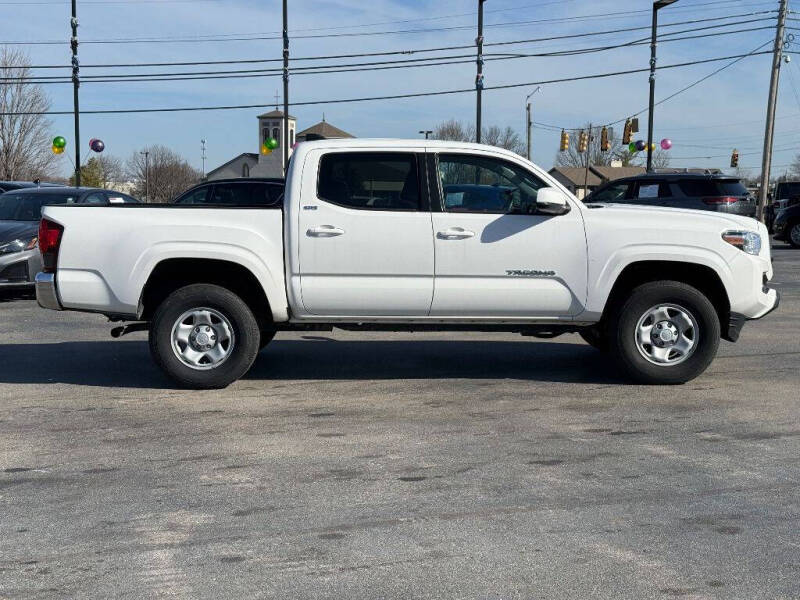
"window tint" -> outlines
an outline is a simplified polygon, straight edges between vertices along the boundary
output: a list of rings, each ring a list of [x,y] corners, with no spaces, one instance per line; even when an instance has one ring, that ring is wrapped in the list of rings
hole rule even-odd
[[[31,195],[7,193],[0,196],[0,220],[31,221],[38,221],[41,217],[41,208],[46,205],[72,203],[75,199],[71,196],[38,194]]]
[[[626,197],[629,185],[628,183],[619,183],[617,184],[611,184],[599,191],[591,194],[587,199],[588,202],[618,202],[623,201]]]
[[[95,192],[88,195],[83,199],[83,203],[90,204],[103,204],[107,202],[105,194],[101,192]]]
[[[334,153],[324,155],[321,160],[317,191],[318,197],[329,202],[350,208],[372,210],[418,210],[420,201],[420,195],[416,159],[415,155],[407,153]]]
[[[679,186],[681,190],[685,195],[693,197],[720,196],[742,196],[747,195],[747,191],[744,185],[740,181],[732,180],[725,180],[701,179],[699,180],[688,180],[679,182]]]
[[[544,183],[525,169],[502,159],[472,155],[442,154],[439,158],[439,175],[442,189],[444,210],[448,212],[459,212],[505,214],[534,214],[536,210],[536,199],[539,188],[546,187]]]
[[[795,198],[794,197],[800,196],[800,183],[794,182],[782,182],[777,184],[776,193],[776,200]]]
[[[175,201],[176,204],[201,204],[206,203],[206,198],[208,194],[210,186],[203,186],[186,193]]]

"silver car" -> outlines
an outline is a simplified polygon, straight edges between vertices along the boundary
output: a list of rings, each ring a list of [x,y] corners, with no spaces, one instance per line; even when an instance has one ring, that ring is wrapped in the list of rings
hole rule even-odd
[[[92,188],[47,187],[35,188],[29,187],[0,194],[0,289],[33,286],[36,274],[42,270],[41,258],[38,247],[38,230],[42,205],[79,203],[84,204],[131,203],[139,202],[130,196],[116,192]]]

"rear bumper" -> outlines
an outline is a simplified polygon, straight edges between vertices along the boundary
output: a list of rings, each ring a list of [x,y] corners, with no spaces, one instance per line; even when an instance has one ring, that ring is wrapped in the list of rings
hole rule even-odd
[[[51,273],[40,273],[35,276],[35,286],[37,302],[43,308],[54,310],[63,310],[59,299],[56,285],[55,274]]]

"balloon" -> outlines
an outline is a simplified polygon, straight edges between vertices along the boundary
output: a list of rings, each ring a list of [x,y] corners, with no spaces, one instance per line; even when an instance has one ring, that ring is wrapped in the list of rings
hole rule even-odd
[[[663,150],[669,150],[672,146],[672,142],[669,138],[665,138],[661,140],[660,145]]]
[[[653,141],[650,146],[651,151],[654,152],[656,151],[656,145]]]
[[[66,139],[62,136],[58,136],[54,138],[52,143],[53,147],[55,147],[63,149],[66,145]]]
[[[291,147],[292,151],[293,150],[298,146],[300,142],[295,142]]]
[[[52,148],[52,152],[57,155],[61,154],[64,152],[64,148],[63,147],[59,147],[55,145],[53,145]]]
[[[261,148],[261,154],[263,155],[267,155],[271,154],[272,150],[273,149],[269,148],[265,143]]]
[[[647,146],[645,142],[641,140],[639,140],[635,142],[635,144],[637,151],[641,151],[645,150]]]
[[[266,146],[271,150],[275,150],[278,146],[278,141],[274,138],[270,137],[265,141],[264,145]]]
[[[628,147],[629,151],[632,153],[638,152],[637,151],[636,142],[631,142]]]
[[[90,142],[90,149],[95,152],[100,153],[104,151],[105,146],[103,141],[99,139],[92,139]]]

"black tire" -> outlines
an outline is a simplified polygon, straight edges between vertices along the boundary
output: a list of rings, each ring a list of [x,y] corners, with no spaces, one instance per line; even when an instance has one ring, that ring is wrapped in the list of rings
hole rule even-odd
[[[602,352],[607,352],[609,345],[607,336],[605,331],[599,324],[591,327],[585,328],[579,331],[579,334],[584,341],[596,349]]]
[[[213,389],[224,388],[244,375],[251,367],[258,353],[260,340],[260,331],[256,320],[251,310],[240,297],[223,287],[207,284],[194,284],[179,289],[168,296],[155,311],[149,334],[149,344],[152,356],[158,366],[180,386],[193,389]],[[233,332],[233,340],[229,355],[217,367],[201,369],[191,367],[180,359],[173,348],[172,332],[179,318],[187,312],[202,307],[215,311],[227,318]]]
[[[609,348],[615,359],[629,376],[639,383],[650,384],[681,384],[693,379],[705,371],[716,355],[720,339],[720,322],[716,310],[707,297],[694,287],[675,281],[655,281],[638,286],[615,306],[611,307],[608,329]],[[696,336],[694,349],[683,361],[675,364],[654,364],[644,356],[645,349],[641,352],[635,335],[639,321],[650,309],[661,304],[679,306],[690,313],[698,327],[690,330],[692,336]]]
[[[274,338],[277,332],[276,330],[262,329],[260,333],[259,351],[264,349]]]
[[[800,221],[795,221],[787,226],[786,234],[786,238],[789,244],[794,248],[800,248]]]

